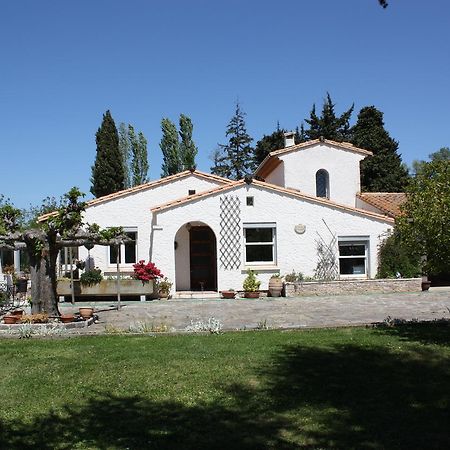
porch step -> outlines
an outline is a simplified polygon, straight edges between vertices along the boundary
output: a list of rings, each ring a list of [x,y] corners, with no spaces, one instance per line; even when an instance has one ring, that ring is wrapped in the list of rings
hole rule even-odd
[[[177,292],[173,294],[172,298],[175,299],[206,299],[219,298],[221,297],[220,293],[213,291],[177,291]]]

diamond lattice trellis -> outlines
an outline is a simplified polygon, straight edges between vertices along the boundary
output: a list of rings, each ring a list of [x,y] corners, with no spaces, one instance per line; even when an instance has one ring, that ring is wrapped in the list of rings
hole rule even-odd
[[[241,264],[241,246],[240,201],[237,196],[222,196],[220,199],[220,265],[222,269],[229,270],[238,269]]]

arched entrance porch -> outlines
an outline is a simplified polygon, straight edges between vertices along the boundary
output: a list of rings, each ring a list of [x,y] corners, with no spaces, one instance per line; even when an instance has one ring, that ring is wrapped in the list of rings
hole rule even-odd
[[[217,243],[214,231],[206,224],[202,222],[190,222],[185,224],[177,231],[174,244],[175,252],[175,287],[176,291],[217,291]]]

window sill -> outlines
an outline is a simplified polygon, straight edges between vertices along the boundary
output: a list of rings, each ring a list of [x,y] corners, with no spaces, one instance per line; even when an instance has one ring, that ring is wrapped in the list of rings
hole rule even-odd
[[[254,265],[248,264],[250,265],[245,265],[241,268],[241,272],[244,273],[248,271],[249,270],[251,270],[259,272],[279,272],[280,270],[278,266],[272,265]]]

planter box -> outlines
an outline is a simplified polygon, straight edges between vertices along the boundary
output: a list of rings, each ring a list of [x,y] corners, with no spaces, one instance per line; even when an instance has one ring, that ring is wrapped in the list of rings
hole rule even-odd
[[[286,297],[311,296],[346,295],[358,294],[377,293],[408,292],[416,292],[421,291],[421,278],[413,278],[409,279],[378,279],[356,280],[345,280],[325,282],[300,282],[294,283],[286,282],[285,287]]]
[[[113,296],[117,295],[117,291],[116,280],[103,280],[98,284],[91,286],[82,286],[79,280],[74,280],[74,292],[75,296],[81,296],[85,295],[92,296]],[[154,283],[150,281],[144,284],[139,280],[120,280],[120,295],[137,295],[135,296],[143,295],[149,295],[154,294]],[[59,280],[57,284],[57,294],[60,296],[71,296],[71,284],[70,280]]]

